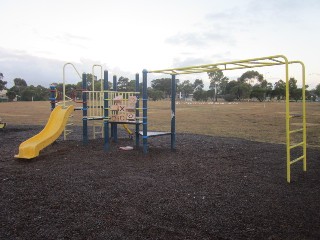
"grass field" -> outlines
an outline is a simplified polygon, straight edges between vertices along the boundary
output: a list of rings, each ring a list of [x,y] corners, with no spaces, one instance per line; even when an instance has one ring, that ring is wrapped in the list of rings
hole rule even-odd
[[[231,103],[209,104],[179,102],[176,106],[176,129],[177,133],[190,133],[230,137],[235,137],[257,141],[275,143],[285,143],[285,103],[281,102],[268,102],[264,103],[256,102],[243,102]],[[44,102],[18,102],[0,103],[0,116],[4,122],[10,125],[45,125],[48,119],[50,112],[50,103],[46,101]],[[164,131],[169,131],[171,114],[169,101],[162,101],[154,102],[150,101],[148,107],[148,126],[149,130]],[[320,114],[319,103],[307,103],[307,142],[308,146],[318,147],[320,142]],[[81,125],[82,112],[77,110],[74,114],[73,120],[76,125]],[[291,110],[294,114],[301,112],[301,103],[291,103]],[[302,120],[298,118],[292,121],[292,129],[301,127]],[[292,139],[293,142],[299,142],[301,138],[297,135],[298,139]]]

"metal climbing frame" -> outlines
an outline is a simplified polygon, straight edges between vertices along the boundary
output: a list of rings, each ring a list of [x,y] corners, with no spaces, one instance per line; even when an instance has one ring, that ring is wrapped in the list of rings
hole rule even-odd
[[[70,65],[75,71],[79,77],[80,81],[82,81],[81,75],[80,74],[76,68],[72,63],[68,62],[69,63],[64,64],[63,69],[63,98],[62,107],[65,108],[69,106],[69,105],[73,105],[74,103],[72,99],[66,96],[66,88],[65,90],[66,82],[66,76],[65,72],[66,66]],[[68,122],[64,129],[64,140],[68,139],[67,138],[67,135],[71,133],[73,131],[67,128],[73,125],[73,123],[74,122],[70,121],[70,117]],[[69,116],[72,117],[74,116],[72,115]]]
[[[225,62],[213,64],[176,68],[157,70],[148,71],[148,73],[161,73],[168,74],[172,75],[172,81],[174,84],[174,76],[181,74],[188,74],[208,72],[232,70],[272,66],[281,65],[285,65],[286,89],[286,150],[287,158],[286,162],[287,166],[287,182],[290,183],[291,179],[291,165],[299,161],[303,161],[303,171],[306,171],[306,114],[305,91],[305,67],[302,61],[288,61],[287,57],[283,55],[275,55],[272,56],[235,61]],[[300,64],[302,68],[302,115],[301,113],[302,121],[302,128],[300,129],[291,130],[290,125],[290,120],[295,116],[290,113],[290,105],[289,82],[289,64]],[[291,150],[301,146],[303,154],[299,157],[291,161]],[[302,142],[297,144],[291,145],[291,134],[302,133]],[[175,112],[173,108],[172,113],[172,123],[171,121],[172,129],[172,139],[175,135]]]
[[[101,130],[102,136],[104,136],[104,150],[108,151],[110,147],[109,144],[109,122],[111,125],[111,135],[116,142],[117,140],[117,124],[123,124],[126,130],[127,128],[126,124],[136,124],[136,146],[139,147],[139,126],[142,122],[139,120],[143,118],[139,116],[139,111],[143,109],[139,107],[139,92],[122,92],[116,91],[116,76],[113,76],[114,84],[113,92],[108,90],[108,71],[104,71],[103,81],[100,85],[104,87],[99,91],[94,90],[92,91],[87,90],[87,77],[85,73],[83,74],[82,79],[83,89],[82,93],[83,111],[83,143],[88,144],[88,120],[103,120],[103,126]],[[139,75],[136,73],[136,89],[139,89]],[[101,133],[96,131],[94,126],[93,132],[95,137],[95,133]]]

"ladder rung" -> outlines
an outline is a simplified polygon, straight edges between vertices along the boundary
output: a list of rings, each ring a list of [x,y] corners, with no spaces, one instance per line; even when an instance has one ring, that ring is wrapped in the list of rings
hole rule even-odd
[[[301,114],[290,114],[290,118],[295,118],[304,116]]]
[[[301,142],[295,145],[290,146],[290,149],[292,149],[303,145],[304,143],[305,142]]]
[[[65,130],[65,134],[66,136],[72,133],[74,131],[70,130]]]
[[[299,129],[293,130],[289,132],[290,134],[300,132],[304,131],[303,130],[303,128]]]
[[[301,156],[291,161],[290,160],[290,164],[296,163],[297,162],[303,159],[304,159],[304,155]]]

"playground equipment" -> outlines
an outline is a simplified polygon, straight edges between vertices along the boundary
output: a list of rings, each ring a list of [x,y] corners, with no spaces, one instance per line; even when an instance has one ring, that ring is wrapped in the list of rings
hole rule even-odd
[[[88,121],[92,120],[101,119],[103,120],[104,142],[104,147],[105,151],[108,151],[110,147],[109,128],[110,123],[111,138],[116,142],[118,137],[117,128],[118,124],[124,125],[124,129],[129,125],[135,125],[135,146],[139,148],[140,136],[142,136],[144,153],[148,153],[147,138],[152,137],[173,134],[170,132],[162,132],[148,133],[147,131],[147,85],[146,70],[144,70],[143,87],[142,86],[143,94],[142,99],[140,98],[139,79],[139,74],[136,74],[135,79],[136,85],[135,83],[136,91],[134,92],[126,92],[116,91],[117,81],[116,76],[113,76],[113,91],[108,90],[108,71],[104,71],[104,77],[103,82],[104,90],[98,93],[86,90],[87,88],[87,83],[86,74],[82,75],[83,84],[82,88],[84,88],[82,102],[83,100],[83,141],[85,145],[88,141]],[[98,106],[99,109],[103,109],[100,114],[92,116],[89,110],[91,108],[90,103],[91,102],[102,98],[99,96],[103,96],[103,105]],[[142,109],[139,105],[141,99],[143,104]],[[140,131],[140,125],[143,125],[143,131]],[[171,146],[173,150],[174,145],[172,141]],[[140,111],[142,111],[142,116],[140,116]]]
[[[2,129],[6,127],[6,123],[1,121],[3,120],[0,118],[0,129]]]
[[[131,124],[135,125],[135,133],[136,147],[139,147],[139,140],[142,135],[143,149],[144,154],[148,152],[148,138],[153,137],[167,135],[171,135],[171,149],[174,150],[176,141],[175,119],[176,75],[208,72],[244,69],[249,68],[285,65],[286,91],[286,146],[287,182],[290,183],[291,179],[291,165],[303,160],[303,171],[306,171],[306,115],[305,92],[305,66],[303,62],[299,61],[289,61],[284,55],[275,55],[273,56],[211,64],[187,67],[148,71],[143,69],[142,99],[140,98],[139,79],[139,74],[136,74],[136,92],[121,92],[117,91],[116,76],[113,77],[113,91],[108,90],[108,71],[105,70],[102,78],[102,66],[98,65],[93,65],[93,77],[94,75],[94,67],[100,67],[101,71],[101,88],[99,92],[94,89],[94,80],[92,80],[92,90],[88,91],[87,77],[85,73],[81,75],[71,63],[64,64],[63,87],[63,109],[66,108],[65,79],[65,67],[70,64],[75,70],[82,81],[82,107],[78,109],[83,111],[83,143],[88,144],[88,121],[95,120],[102,120],[101,131],[97,132],[95,123],[93,125],[94,139],[96,133],[100,133],[104,138],[104,150],[108,151],[110,147],[109,130],[109,123],[111,126],[111,136],[116,143],[117,139],[117,124],[125,124],[123,128],[127,129],[127,125]],[[148,132],[148,116],[147,111],[148,107],[147,84],[148,73],[159,73],[171,75],[171,86],[172,90],[171,97],[171,132]],[[302,110],[299,115],[290,111],[289,74],[289,65],[300,64],[302,71]],[[302,121],[302,128],[292,129],[291,121],[298,116]],[[291,150],[302,147],[302,155],[292,160]],[[295,143],[292,141],[293,135],[300,134],[302,141]],[[20,153],[20,149],[18,157],[25,157],[25,158],[37,156],[38,152],[29,155]],[[65,116],[61,119],[55,121],[63,121],[59,127],[66,126],[66,114],[59,114]],[[60,129],[58,130],[45,131],[46,133],[51,132],[59,133]],[[44,144],[38,144],[41,149],[47,145]],[[142,100],[142,108],[139,107],[139,100]],[[144,114],[140,117],[140,110]],[[142,125],[142,131],[140,131],[140,125]],[[23,152],[24,148],[20,146]],[[46,137],[38,137],[41,139]],[[49,124],[51,116],[48,123]]]
[[[305,66],[303,62],[299,61],[289,61],[284,55],[276,55],[272,56],[257,58],[213,64],[168,69],[148,71],[150,73],[157,73],[170,74],[172,77],[172,84],[175,85],[175,76],[181,74],[187,74],[207,72],[212,72],[220,70],[222,71],[261,67],[281,65],[285,65],[286,91],[286,150],[287,158],[286,162],[287,168],[287,182],[290,183],[291,179],[291,165],[299,161],[303,161],[303,171],[306,171],[306,158],[307,160],[306,151],[306,115],[305,92]],[[298,114],[290,112],[289,74],[289,65],[293,64],[300,64],[302,71],[302,112]],[[298,116],[302,121],[302,127],[300,128],[292,129],[291,121]],[[302,155],[292,160],[292,156],[291,151],[297,148],[302,148]],[[292,136],[300,133],[301,140],[297,143],[292,143]],[[174,123],[174,114],[172,114],[172,120]]]
[[[19,158],[30,159],[38,156],[40,151],[41,150],[46,147],[52,143],[60,136],[66,125],[70,114],[74,111],[74,107],[72,106],[65,108],[61,106],[56,106],[53,110],[50,115],[49,119],[44,129],[38,134],[20,144],[19,149],[19,153],[14,157]]]

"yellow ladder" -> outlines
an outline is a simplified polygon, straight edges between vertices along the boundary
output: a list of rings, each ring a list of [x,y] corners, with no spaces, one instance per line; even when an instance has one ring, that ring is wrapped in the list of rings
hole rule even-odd
[[[288,75],[287,73],[286,86],[286,133],[287,167],[287,182],[290,183],[291,179],[291,165],[300,161],[303,161],[303,171],[306,171],[306,161],[307,157],[306,150],[306,118],[305,85],[305,68],[304,64],[300,61],[294,61],[288,63],[296,63],[301,64],[302,68],[302,114],[294,114],[290,112],[290,105],[289,82]],[[302,119],[302,128],[293,129],[291,124],[294,118]],[[302,154],[294,159],[292,159],[291,151],[297,148],[302,148]],[[297,134],[302,135],[302,141],[297,143],[293,144],[291,142],[293,135]]]

